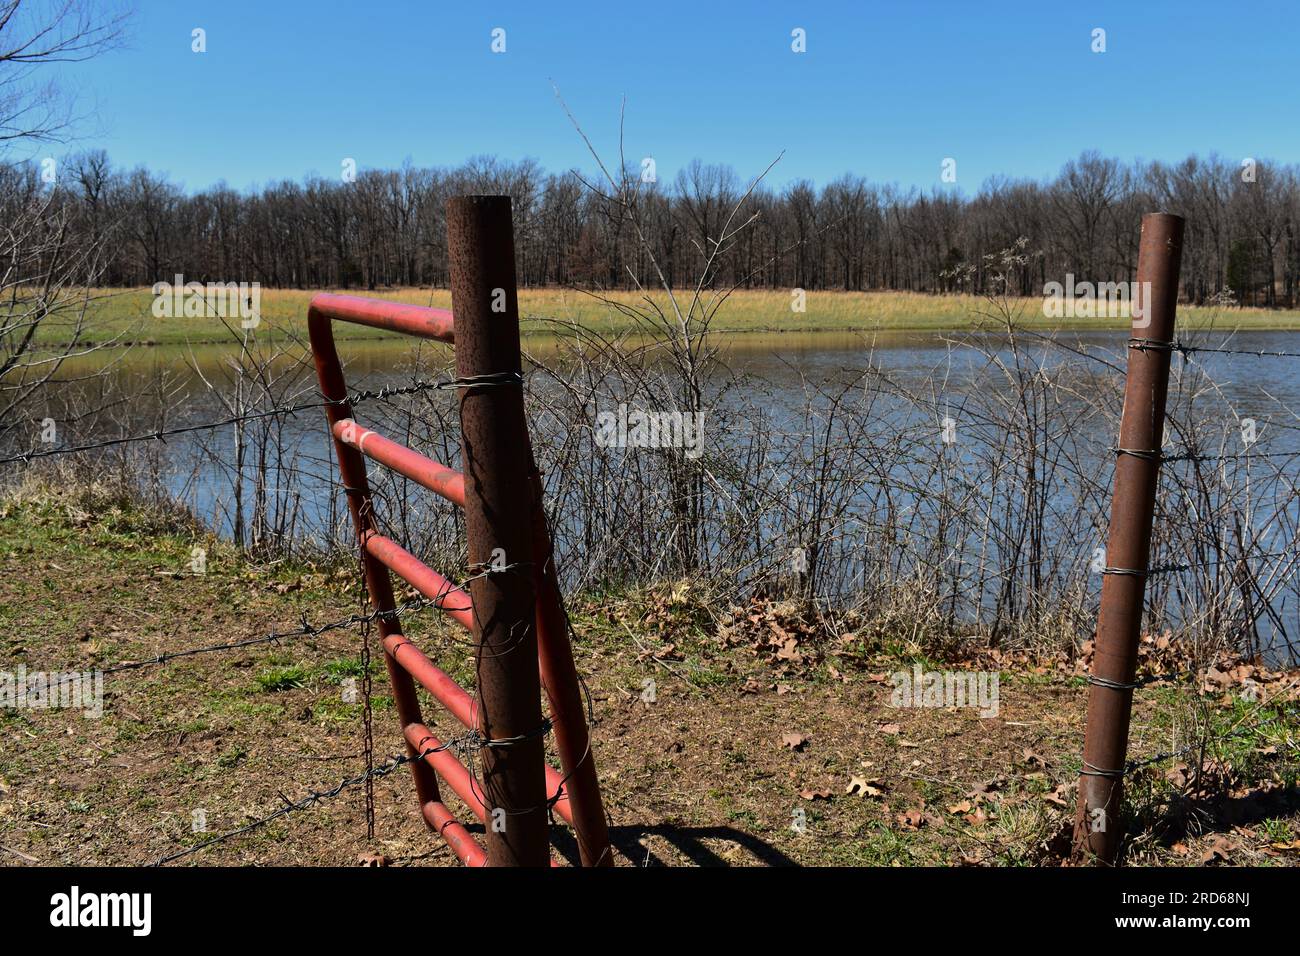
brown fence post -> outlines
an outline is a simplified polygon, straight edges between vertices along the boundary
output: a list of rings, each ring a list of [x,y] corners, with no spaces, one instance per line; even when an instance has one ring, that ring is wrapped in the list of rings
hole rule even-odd
[[[1117,454],[1110,526],[1090,684],[1083,758],[1074,836],[1074,859],[1114,864],[1120,843],[1120,809],[1140,633],[1165,416],[1165,408],[1176,311],[1184,220],[1172,214],[1154,213],[1143,216],[1137,270],[1137,289],[1131,298],[1141,303],[1141,315],[1135,310],[1129,344],[1125,395]]]
[[[520,344],[511,202],[505,195],[450,198],[446,206],[457,378],[481,382],[459,388],[468,550],[473,577],[469,585],[474,607],[478,699],[477,728],[484,738],[481,767],[487,817],[485,840],[490,865],[548,865],[549,857],[542,718],[535,615],[529,449],[522,397]],[[497,566],[508,570],[484,574]]]

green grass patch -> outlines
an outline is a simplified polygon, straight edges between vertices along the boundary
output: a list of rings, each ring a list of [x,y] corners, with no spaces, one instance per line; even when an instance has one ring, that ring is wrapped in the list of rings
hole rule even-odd
[[[273,693],[302,688],[306,685],[308,678],[306,669],[297,665],[287,667],[275,667],[258,674],[255,679],[257,684],[262,692]]]

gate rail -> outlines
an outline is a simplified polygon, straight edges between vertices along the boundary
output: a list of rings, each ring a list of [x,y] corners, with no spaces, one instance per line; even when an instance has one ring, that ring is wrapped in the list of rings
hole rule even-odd
[[[378,622],[397,713],[410,758],[412,771],[422,816],[466,865],[544,865],[550,860],[546,812],[551,809],[574,828],[583,866],[612,865],[607,825],[543,507],[542,487],[524,419],[511,209],[509,197],[457,197],[447,203],[453,311],[338,294],[315,295],[308,309],[309,334],[328,423],[361,552],[371,603],[382,614]],[[336,320],[456,344],[464,474],[391,440],[355,421],[331,328]],[[465,510],[471,568],[478,570],[466,592],[378,530],[365,462],[367,458],[413,481]],[[474,635],[479,697],[471,696],[402,633],[389,572],[395,573]],[[425,725],[417,697],[417,683],[468,729],[465,740],[442,741]],[[441,798],[438,776],[484,824],[486,849],[458,822]],[[451,751],[468,746],[482,750],[482,781]],[[561,769],[546,765],[542,737],[553,731]],[[541,718],[539,688],[546,691],[551,716]]]

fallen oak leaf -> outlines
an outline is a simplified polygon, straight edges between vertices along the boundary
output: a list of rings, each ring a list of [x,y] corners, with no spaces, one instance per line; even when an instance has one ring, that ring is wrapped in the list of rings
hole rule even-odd
[[[927,821],[927,816],[922,809],[912,809],[899,814],[896,817],[897,822],[905,829],[910,830],[917,830],[926,825]]]
[[[1070,805],[1065,798],[1070,789],[1070,785],[1063,783],[1051,792],[1043,795],[1044,801],[1059,807],[1068,809]]]
[[[1210,865],[1219,861],[1231,863],[1231,853],[1239,847],[1224,836],[1218,836],[1203,854],[1200,861],[1200,865]]]
[[[860,775],[852,775],[846,791],[847,794],[876,799],[882,798],[884,794],[883,785],[878,781],[870,781]]]
[[[1029,748],[1024,748],[1023,753],[1024,761],[1027,766],[1036,766],[1045,770],[1047,767],[1047,761],[1040,755],[1036,753]]]
[[[786,661],[799,662],[803,660],[803,655],[797,650],[797,642],[793,637],[784,642],[776,654],[776,659]]]
[[[965,795],[973,797],[980,795],[987,795],[1000,790],[1004,789],[1008,781],[1005,775],[999,774],[989,781],[977,784],[973,790]]]
[[[788,733],[782,736],[782,743],[794,751],[799,752],[810,742],[811,738],[807,735],[800,733]]]

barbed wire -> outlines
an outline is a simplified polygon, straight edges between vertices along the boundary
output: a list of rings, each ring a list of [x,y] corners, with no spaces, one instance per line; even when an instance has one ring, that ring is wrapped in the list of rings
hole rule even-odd
[[[1161,752],[1151,756],[1137,760],[1126,761],[1124,772],[1126,774],[1166,760],[1184,756],[1196,750],[1259,732],[1261,729],[1296,715],[1292,714],[1279,713],[1258,723],[1206,740],[1201,740],[1181,748]],[[1293,747],[1299,746],[1293,743]]]
[[[1233,452],[1213,453],[1181,452],[1159,456],[1162,462],[1180,462],[1184,461],[1201,462],[1233,460],[1258,459],[1293,458],[1300,457],[1300,449],[1290,451],[1264,452]]]
[[[163,653],[136,661],[125,661],[101,670],[105,675],[150,666],[160,665],[178,659],[207,653],[227,651],[265,644],[273,644],[289,638],[314,636],[332,631],[365,625],[382,620],[396,620],[398,616],[419,612],[430,607],[445,611],[469,610],[469,607],[450,607],[445,603],[452,590],[462,586],[448,580],[445,590],[436,598],[422,597],[403,600],[388,610],[375,610],[364,614],[354,613],[323,625],[312,625],[304,613],[300,627],[287,631],[276,631],[253,638]],[[465,579],[462,584],[514,567],[510,565],[505,568],[490,568]]]
[[[1300,557],[1300,549],[1293,548],[1290,550],[1275,552],[1243,553],[1239,555],[1215,560],[1181,564],[1175,563],[1151,566],[1145,571],[1148,575],[1175,573],[1231,564],[1238,564],[1244,561],[1290,557]]]
[[[429,751],[415,757],[396,755],[389,757],[385,763],[352,777],[344,779],[331,789],[323,791],[309,791],[307,796],[295,801],[286,800],[285,805],[267,815],[238,828],[218,835],[194,845],[155,860],[150,866],[161,866],[255,830],[291,813],[308,808],[322,801],[336,797],[346,789],[387,776],[403,765],[423,760]]]
[[[1196,353],[1211,353],[1260,357],[1273,357],[1300,358],[1300,352],[1263,349],[1255,350],[1230,348],[1218,346],[1199,346],[1189,344],[1177,339],[1171,341],[1134,337],[1128,340],[1128,348],[1140,351],[1165,351],[1185,356]]]
[[[1174,341],[1174,350],[1181,353],[1212,353],[1261,357],[1273,357],[1300,358],[1300,352],[1294,352],[1282,350],[1271,350],[1265,349],[1255,350],[1218,347],[1188,345],[1179,341]]]
[[[473,749],[510,747],[549,733],[553,726],[550,718],[544,718],[542,725],[535,731],[509,738],[488,739],[476,730],[470,729],[445,741],[439,745],[420,749],[416,756],[392,755],[382,764],[342,780],[332,788],[322,791],[309,790],[307,796],[293,802],[280,795],[286,803],[269,814],[236,828],[155,860],[150,866],[161,866],[248,833],[283,817],[340,795],[344,790],[364,784],[371,787],[374,781],[387,776],[403,765],[425,761],[431,755],[448,751],[459,753],[467,764],[473,781],[473,764],[464,759]],[[562,784],[543,806],[549,812],[564,795]],[[509,815],[533,812],[539,808],[508,810]],[[481,798],[476,786],[474,796]]]
[[[517,384],[523,381],[522,373],[503,373],[491,375],[474,376],[438,381],[418,381],[409,385],[384,387],[374,390],[359,390],[339,399],[328,399],[276,407],[258,412],[231,416],[216,420],[165,429],[129,436],[124,436],[62,448],[36,450],[0,458],[0,465],[31,461],[37,459],[71,454],[145,441],[163,441],[170,437],[283,415],[295,415],[304,411],[341,405],[354,406],[370,400],[385,400],[394,396],[414,394],[430,390],[447,390],[465,387],[472,388],[495,384]]]

